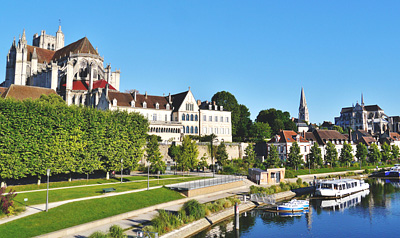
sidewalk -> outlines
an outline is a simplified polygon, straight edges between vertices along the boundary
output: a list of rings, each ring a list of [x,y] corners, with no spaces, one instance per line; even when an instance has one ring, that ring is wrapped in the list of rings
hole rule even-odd
[[[171,211],[178,211],[185,202],[189,200],[194,199],[198,200],[200,203],[204,203],[235,195],[240,195],[243,193],[249,192],[248,186],[241,186],[241,187],[223,191],[216,192],[211,194],[201,195],[194,197],[177,200],[172,203],[170,203],[165,207],[158,205],[146,208],[150,210],[147,212],[113,222],[112,222],[83,231],[68,235],[62,237],[69,238],[80,238],[87,237],[96,231],[108,232],[109,227],[113,225],[118,225],[124,229],[130,229],[124,233],[131,236],[136,235],[137,227],[141,227],[143,223],[149,222],[152,218],[158,214],[157,211],[159,209],[163,209]],[[44,235],[39,237],[45,237]]]

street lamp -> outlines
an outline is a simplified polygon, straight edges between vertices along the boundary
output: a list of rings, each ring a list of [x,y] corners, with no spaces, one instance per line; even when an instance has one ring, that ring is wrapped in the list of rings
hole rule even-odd
[[[48,212],[48,208],[49,194],[49,183],[50,169],[47,169],[47,188],[46,203],[46,212]]]
[[[123,181],[123,160],[121,157],[121,184]]]
[[[212,166],[213,174],[213,179],[215,176],[215,165],[214,161],[213,146],[213,142],[216,137],[216,135],[215,134],[211,134],[210,136],[211,150],[212,163],[213,167]]]
[[[149,171],[150,163],[148,163],[148,177],[147,186],[147,190],[149,190]]]

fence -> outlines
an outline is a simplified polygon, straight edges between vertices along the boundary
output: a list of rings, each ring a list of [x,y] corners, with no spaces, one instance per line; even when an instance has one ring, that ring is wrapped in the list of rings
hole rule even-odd
[[[219,176],[216,178],[199,180],[188,182],[167,186],[168,187],[172,189],[179,190],[189,190],[207,187],[224,184],[243,180],[243,176],[237,175],[226,175],[224,176]]]
[[[268,195],[260,193],[256,193],[258,194],[251,194],[250,196],[250,200],[254,202],[269,204],[275,204],[276,202],[275,195]]]

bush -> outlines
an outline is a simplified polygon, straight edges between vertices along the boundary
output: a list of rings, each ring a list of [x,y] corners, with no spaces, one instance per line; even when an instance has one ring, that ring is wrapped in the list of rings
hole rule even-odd
[[[99,231],[97,231],[93,233],[87,238],[107,238],[107,234],[103,232]]]
[[[296,182],[300,187],[302,184],[303,183],[301,178],[298,178],[296,181]]]
[[[15,190],[10,189],[10,190],[7,195],[2,195],[6,192],[6,188],[5,187],[1,187],[3,188],[0,188],[0,204],[2,213],[6,214],[7,215],[13,215],[15,210],[14,205],[14,199],[17,194],[16,195]]]
[[[204,205],[199,203],[197,200],[192,199],[185,203],[182,208],[186,213],[187,216],[192,217],[196,220],[201,218],[205,216],[205,212]]]
[[[109,236],[113,238],[122,238],[127,237],[124,234],[124,233],[123,229],[119,226],[118,225],[114,225],[109,228]]]

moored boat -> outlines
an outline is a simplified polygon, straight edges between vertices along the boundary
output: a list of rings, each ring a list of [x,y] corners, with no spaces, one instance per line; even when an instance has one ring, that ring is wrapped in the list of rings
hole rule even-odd
[[[298,212],[309,209],[309,202],[305,200],[300,200],[294,199],[290,201],[282,204],[277,207],[277,210],[280,211]]]
[[[369,189],[369,184],[364,182],[363,180],[349,179],[339,179],[337,180],[328,180],[318,181],[316,188],[315,195],[325,197],[340,197],[347,196],[354,193],[368,189]]]
[[[390,170],[385,172],[385,176],[388,177],[400,177],[400,164],[395,164]]]

